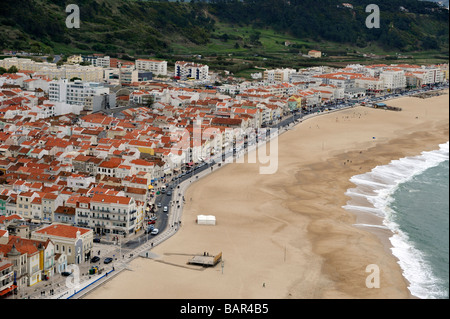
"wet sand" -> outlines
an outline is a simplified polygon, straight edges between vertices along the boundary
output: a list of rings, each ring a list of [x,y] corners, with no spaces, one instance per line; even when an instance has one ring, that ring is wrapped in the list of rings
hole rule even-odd
[[[182,227],[176,235],[152,250],[158,257],[153,259],[138,258],[130,264],[130,268],[84,297],[89,299],[104,298],[208,299],[321,298],[411,298],[406,281],[395,257],[390,253],[389,232],[382,229],[362,229],[352,225],[357,223],[377,222],[371,215],[357,216],[342,208],[349,199],[345,194],[346,190],[355,186],[349,181],[351,176],[369,171],[378,165],[384,165],[395,159],[418,155],[422,152],[438,149],[440,144],[448,141],[448,111],[449,95],[425,99],[411,97],[387,101],[389,105],[402,107],[403,111],[398,112],[358,107],[308,119],[279,137],[278,171],[271,175],[259,175],[259,164],[229,164],[192,185],[185,195],[187,201],[182,218]],[[190,256],[205,252],[214,255],[222,251],[224,263],[211,268],[203,268],[186,264]],[[380,288],[366,288],[366,266],[376,264],[380,270]],[[217,226],[196,225],[196,215],[216,215]]]

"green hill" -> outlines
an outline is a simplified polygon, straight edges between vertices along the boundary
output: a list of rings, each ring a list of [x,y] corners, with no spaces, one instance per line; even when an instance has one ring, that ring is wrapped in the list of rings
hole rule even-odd
[[[304,52],[310,49],[326,49],[331,53],[352,50],[382,53],[387,52],[432,52],[448,58],[448,11],[431,2],[412,0],[377,0],[381,12],[380,29],[368,29],[364,23],[369,14],[364,10],[373,0],[352,0],[353,8],[345,8],[339,0],[212,0],[208,2],[192,1],[188,3],[159,1],[111,0],[2,0],[0,15],[0,48],[5,49],[49,53],[73,53],[96,52],[114,55],[120,53],[132,55],[212,54],[226,54],[231,53],[244,56],[265,55],[276,58],[280,54]],[[65,24],[66,16],[65,7],[73,3],[80,7],[81,27],[77,29],[68,29]]]

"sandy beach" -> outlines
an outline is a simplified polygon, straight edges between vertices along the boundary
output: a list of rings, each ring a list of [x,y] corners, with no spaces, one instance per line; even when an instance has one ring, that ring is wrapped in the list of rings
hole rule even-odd
[[[130,264],[130,268],[83,298],[90,299],[150,299],[203,299],[324,298],[412,298],[397,260],[390,252],[389,234],[387,230],[371,231],[356,227],[355,223],[365,223],[370,216],[357,216],[342,208],[349,199],[344,193],[354,186],[349,180],[352,176],[369,171],[375,167],[403,157],[419,155],[423,151],[435,150],[449,139],[449,96],[447,90],[445,95],[426,99],[408,97],[392,100],[385,103],[403,108],[401,112],[357,107],[308,119],[279,137],[278,171],[271,175],[259,175],[259,164],[237,163],[229,164],[192,185],[185,195],[186,201],[181,228],[177,234],[151,251],[158,256],[153,259],[138,258]],[[222,251],[224,263],[211,268],[203,268],[186,264],[190,257],[204,252],[214,255]],[[366,266],[376,264],[380,270],[380,288],[366,288]],[[214,226],[196,225],[196,215],[215,215],[218,223]]]

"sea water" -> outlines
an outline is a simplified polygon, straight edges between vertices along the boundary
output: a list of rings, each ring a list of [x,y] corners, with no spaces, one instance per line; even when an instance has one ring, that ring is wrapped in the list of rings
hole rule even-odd
[[[397,257],[404,276],[410,284],[409,289],[412,295],[425,299],[444,298],[449,298],[449,143],[441,144],[438,150],[426,152],[414,157],[407,157],[393,161],[387,165],[378,166],[370,172],[352,177],[351,180],[357,187],[348,190],[347,195],[353,199],[344,208],[354,211],[359,211],[376,215],[382,218],[384,225],[373,225],[373,227],[383,227],[391,230],[393,234],[390,238],[393,255]]]

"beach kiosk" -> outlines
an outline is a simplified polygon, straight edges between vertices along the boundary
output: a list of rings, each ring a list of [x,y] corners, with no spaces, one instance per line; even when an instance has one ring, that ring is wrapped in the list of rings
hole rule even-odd
[[[216,225],[216,220],[215,216],[211,215],[198,215],[197,218],[197,224],[200,225]]]

